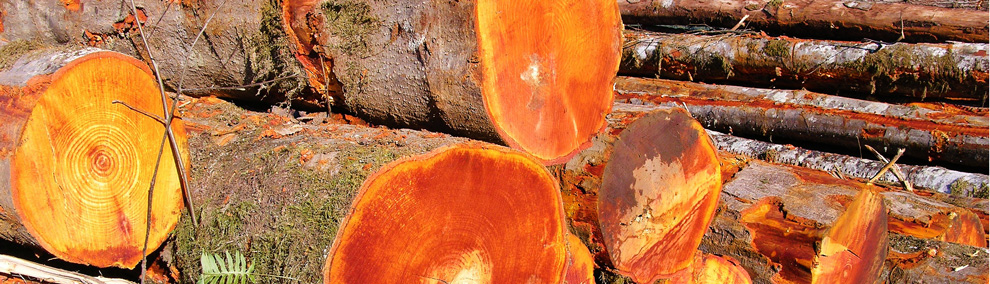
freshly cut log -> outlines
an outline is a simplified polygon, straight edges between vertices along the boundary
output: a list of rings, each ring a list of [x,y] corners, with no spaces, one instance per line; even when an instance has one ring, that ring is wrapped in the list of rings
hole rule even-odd
[[[820,0],[707,1],[697,0],[648,0],[644,1],[619,1],[623,22],[628,25],[666,25],[701,24],[725,28],[732,28],[745,16],[749,16],[745,22],[746,26],[773,34],[786,34],[797,37],[814,38],[827,38],[845,40],[859,40],[865,38],[892,42],[901,40],[911,42],[939,42],[950,41],[973,42],[987,42],[990,38],[985,10],[951,9],[901,3],[872,3],[864,1]]]
[[[622,27],[615,2],[603,0],[557,1],[500,1],[482,0],[423,4],[419,1],[340,1],[313,5],[305,14],[305,5],[292,8],[294,15],[306,15],[306,25],[292,25],[298,40],[333,61],[332,71],[343,87],[342,105],[373,123],[400,127],[429,128],[494,142],[500,142],[533,155],[547,164],[563,163],[604,127],[604,116],[611,106],[612,82],[619,63]]]
[[[38,4],[25,0],[11,0],[0,8],[28,12],[10,17],[5,23],[18,28],[3,32],[11,40],[42,40],[46,42],[90,42],[69,34],[84,30],[113,42],[119,37],[130,44],[104,44],[131,54],[143,55],[143,43],[134,34],[135,23],[157,18],[148,25],[151,48],[156,51],[173,88],[182,81],[183,64],[189,64],[185,91],[256,100],[284,100],[279,93],[299,100],[298,104],[321,105],[327,101],[319,94],[333,99],[333,103],[375,124],[412,128],[426,128],[504,144],[531,154],[548,164],[564,162],[602,128],[612,100],[611,86],[621,57],[622,27],[616,2],[603,0],[561,1],[461,1],[423,4],[419,1],[370,1],[352,0],[321,2],[306,0],[266,1],[262,0],[230,2],[219,8],[220,3],[182,4],[166,14],[170,1],[138,1],[144,15],[132,16],[130,21],[114,22],[131,13],[116,2],[86,2],[79,11],[70,11],[56,3]],[[194,36],[216,10],[223,15],[213,19],[200,45],[188,47]],[[246,84],[252,87],[231,87]]]
[[[350,213],[342,224],[333,243],[324,270],[324,283],[397,283],[407,281],[418,281],[430,283],[460,283],[464,281],[484,283],[560,283],[568,271],[567,227],[564,217],[558,184],[546,169],[529,156],[510,149],[475,142],[456,145],[388,164],[367,179],[356,196]]]
[[[750,276],[735,260],[730,257],[723,257],[705,253],[697,252],[693,262],[690,267],[675,274],[667,283],[672,284],[747,284],[752,283]]]
[[[605,245],[616,269],[639,283],[652,283],[688,267],[715,211],[721,184],[721,176],[714,146],[702,127],[685,111],[678,109],[665,109],[648,114],[632,123],[618,135],[603,173],[597,204],[598,216]]]
[[[860,191],[825,234],[820,245],[812,270],[812,283],[877,283],[882,280],[879,276],[888,252],[888,244],[887,211],[884,205],[884,197],[871,189],[865,189]]]
[[[627,78],[623,77],[616,81],[617,101],[685,107],[709,129],[741,136],[758,137],[833,146],[856,152],[864,145],[872,145],[879,149],[906,148],[905,155],[945,166],[965,166],[985,169],[990,161],[990,136],[986,111],[970,111],[950,106],[916,104],[906,106],[850,99],[802,91],[772,90],[741,87],[709,85],[668,80]]]
[[[117,101],[161,117],[163,108],[154,77],[143,62],[122,54],[87,48],[76,50],[42,50],[24,55],[8,69],[0,71],[0,177],[0,237],[30,246],[43,248],[57,257],[67,261],[95,266],[132,268],[141,260],[144,242],[149,188],[164,129],[156,120],[112,102]],[[151,211],[149,249],[162,243],[177,223],[183,204],[175,160],[166,149],[159,166]],[[177,119],[172,124],[185,165],[189,165],[183,122]]]
[[[748,86],[800,89],[859,98],[870,97],[892,101],[915,101],[938,100],[986,106],[988,91],[988,72],[990,68],[987,57],[988,45],[985,41],[980,43],[915,44],[903,43],[854,42],[800,39],[759,35],[702,35],[657,33],[642,31],[627,31],[619,74]]]
[[[712,131],[708,131],[720,151],[762,160],[773,163],[793,165],[828,172],[838,172],[845,176],[865,180],[871,179],[886,164],[878,161],[819,151],[743,138]],[[951,170],[945,168],[907,165],[896,165],[905,174],[907,179],[913,186],[937,192],[961,196],[977,197],[985,200],[988,196],[988,183],[990,179],[986,174],[969,173]],[[878,180],[890,184],[898,184],[902,182],[892,173],[888,172]]]

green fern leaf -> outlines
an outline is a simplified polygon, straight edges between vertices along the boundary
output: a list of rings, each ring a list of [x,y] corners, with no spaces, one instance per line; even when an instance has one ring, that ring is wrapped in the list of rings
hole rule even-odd
[[[224,252],[224,255],[216,254],[211,254],[204,252],[201,256],[202,273],[197,283],[200,284],[243,284],[255,282],[255,275],[253,274],[254,264],[248,264],[244,255],[239,252],[235,252],[233,256],[228,252]]]

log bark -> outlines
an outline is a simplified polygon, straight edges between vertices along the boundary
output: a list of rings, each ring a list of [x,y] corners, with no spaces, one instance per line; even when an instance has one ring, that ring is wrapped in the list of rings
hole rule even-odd
[[[10,67],[0,72],[0,203],[0,237],[37,248],[43,248],[55,256],[67,261],[95,266],[132,268],[141,260],[144,243],[149,186],[163,133],[163,125],[151,118],[113,102],[117,101],[162,117],[162,103],[154,77],[143,62],[123,54],[87,48],[64,50],[42,50],[24,55]],[[155,186],[149,244],[152,249],[162,243],[177,223],[183,204],[175,160],[167,150],[161,160]],[[188,158],[182,120],[173,122],[177,142],[188,166]]]
[[[807,90],[858,98],[872,97],[890,101],[946,101],[983,106],[987,105],[989,64],[987,58],[988,46],[986,42],[976,43],[920,44],[812,40],[756,35],[711,35],[669,34],[627,30],[620,74],[737,85]]]
[[[717,215],[701,242],[700,249],[707,253],[734,257],[756,282],[781,281],[785,283],[809,283],[816,245],[854,197],[865,185],[861,182],[834,178],[825,173],[796,167],[778,166],[738,157],[725,152],[719,152],[724,184]],[[596,204],[589,201],[599,199],[604,170],[612,154],[615,137],[633,121],[657,108],[617,104],[609,118],[609,128],[595,139],[592,147],[582,152],[556,172],[561,181],[566,212],[575,233],[588,244],[599,266],[608,271],[614,271],[599,226]],[[908,243],[920,240],[930,240],[947,247],[970,254],[980,249],[952,243],[970,244],[985,247],[986,233],[982,218],[985,212],[940,201],[922,192],[885,191],[883,195],[890,209],[888,218],[891,247],[903,253]],[[961,259],[945,260],[950,256],[940,254],[914,259],[925,264],[916,266],[903,260],[904,254],[890,254],[882,277],[889,277],[889,271],[898,271],[899,275],[921,275],[917,269],[945,268],[947,264]],[[973,284],[986,277],[987,273],[978,262],[980,258],[966,258],[976,268],[953,271],[947,269],[927,272],[951,279],[961,279]],[[904,283],[910,279],[897,277],[892,283]],[[755,208],[760,207],[765,209],[761,216]],[[984,204],[984,198],[973,204]],[[769,188],[788,188],[781,191]],[[750,209],[745,215],[739,212]]]
[[[604,126],[604,116],[611,104],[611,85],[618,63],[622,29],[615,2],[600,0],[584,0],[563,5],[556,2],[464,1],[455,3],[439,2],[424,5],[416,1],[380,2],[342,1],[316,7],[307,14],[324,21],[296,33],[313,38],[312,49],[324,51],[333,61],[333,72],[342,84],[345,93],[340,103],[372,123],[415,128],[431,126],[443,131],[490,141],[500,141],[514,148],[523,150],[550,164],[564,162]]]
[[[747,27],[773,34],[786,34],[791,36],[809,38],[827,38],[843,40],[858,40],[866,38],[891,42],[902,40],[910,42],[939,42],[950,41],[973,42],[987,42],[989,32],[985,11],[944,8],[898,3],[873,3],[862,1],[814,0],[774,1],[715,1],[681,0],[670,1],[651,0],[647,1],[619,1],[624,23],[644,25],[687,24],[702,24],[730,29],[746,15],[750,16],[746,21]]]
[[[406,158],[385,166],[367,179],[356,197],[349,215],[343,222],[331,248],[324,270],[324,283],[387,283],[413,279],[434,283],[459,283],[463,281],[490,283],[520,283],[531,281],[542,283],[561,283],[568,268],[567,230],[558,186],[549,172],[529,156],[509,149],[477,143],[455,145],[423,155]]]
[[[719,150],[727,153],[746,156],[752,159],[759,159],[773,163],[793,165],[828,172],[837,172],[846,177],[868,180],[878,173],[885,164],[875,160],[869,160],[851,156],[811,150],[792,146],[771,143],[738,137],[717,132],[708,131]],[[905,174],[907,179],[913,186],[937,192],[960,196],[976,197],[984,199],[988,198],[988,175],[982,174],[961,172],[939,167],[934,167],[903,165],[897,165]],[[889,184],[898,184],[902,182],[892,173],[887,173],[881,177],[880,181]]]
[[[969,111],[947,105],[926,105],[920,104],[904,106],[850,99],[802,91],[792,91],[709,85],[676,81],[627,78],[619,78],[616,85],[617,101],[685,107],[709,129],[744,136],[781,140],[832,146],[852,152],[861,151],[862,145],[873,145],[888,149],[905,148],[907,156],[945,166],[962,166],[985,170],[990,158],[990,141],[985,110]]]
[[[0,38],[9,43],[31,43],[49,46],[66,44],[73,45],[87,45],[116,51],[151,61],[135,24],[144,22],[149,46],[159,64],[162,75],[169,89],[197,96],[214,95],[249,101],[263,101],[269,103],[289,103],[302,108],[325,108],[327,103],[321,92],[337,95],[333,86],[306,83],[311,76],[323,78],[322,74],[311,74],[296,60],[282,23],[279,0],[227,1],[221,5],[222,1],[158,1],[136,0],[137,15],[131,12],[130,2],[110,1],[86,1],[67,6],[60,1],[0,0],[0,10],[8,12],[2,17],[6,28],[0,32]],[[209,23],[200,39],[193,45],[200,30]]]

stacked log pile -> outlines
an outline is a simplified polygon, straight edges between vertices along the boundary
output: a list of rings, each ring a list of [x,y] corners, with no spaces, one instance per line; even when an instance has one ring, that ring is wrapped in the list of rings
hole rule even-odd
[[[84,266],[133,268],[150,252],[153,259],[146,276],[161,282],[194,282],[199,277],[201,252],[242,251],[269,282],[378,283],[909,283],[921,281],[985,284],[988,280],[990,126],[986,2],[856,0],[720,1],[683,0],[473,1],[258,0],[240,1],[54,1],[0,0],[0,238]],[[166,92],[177,98],[177,154],[155,157],[170,103],[157,95]],[[181,172],[192,176],[186,198],[204,203],[182,219]],[[24,276],[0,270],[0,280]]]

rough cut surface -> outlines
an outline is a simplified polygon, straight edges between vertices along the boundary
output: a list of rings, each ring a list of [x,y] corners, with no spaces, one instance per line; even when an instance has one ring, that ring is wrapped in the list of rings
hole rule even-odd
[[[385,166],[365,181],[331,248],[324,271],[324,283],[394,283],[413,280],[431,283],[458,283],[464,281],[477,281],[483,283],[559,283],[567,271],[567,232],[558,185],[549,173],[529,156],[509,149],[475,142],[451,146],[423,155],[406,158]]]
[[[0,225],[0,236],[24,244],[42,248],[62,260],[101,267],[113,266],[131,268],[141,260],[144,241],[149,187],[164,132],[162,125],[153,119],[113,102],[118,101],[162,117],[163,107],[154,78],[144,62],[122,54],[91,49],[71,50],[44,50],[26,55],[0,73],[0,101]],[[161,161],[154,192],[149,247],[153,249],[163,242],[177,222],[183,205],[177,169],[173,156],[167,148]],[[178,119],[172,123],[182,158],[188,160],[183,122]]]

